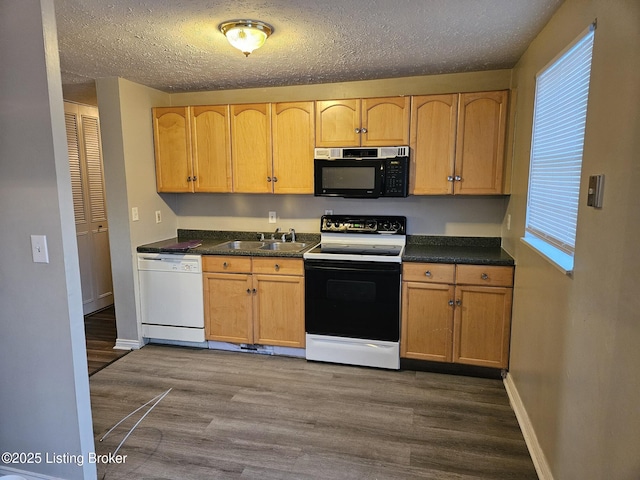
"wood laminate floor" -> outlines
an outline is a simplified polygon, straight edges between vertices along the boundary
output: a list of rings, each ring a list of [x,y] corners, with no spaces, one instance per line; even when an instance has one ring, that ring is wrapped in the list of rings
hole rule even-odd
[[[90,376],[130,352],[126,350],[114,350],[114,346],[116,341],[117,336],[115,318],[115,309],[113,305],[104,309],[84,317],[86,345],[88,365],[88,371]]]
[[[153,345],[147,345],[112,364],[90,377],[92,407],[97,454],[113,453],[132,426],[144,415],[146,408],[131,416],[101,442],[100,438],[126,415],[170,388],[170,393],[144,418],[117,453],[127,456],[124,463],[98,464],[99,479],[262,479],[266,480],[475,479],[538,479],[501,380],[496,380],[411,371],[392,371],[310,362],[303,359]]]

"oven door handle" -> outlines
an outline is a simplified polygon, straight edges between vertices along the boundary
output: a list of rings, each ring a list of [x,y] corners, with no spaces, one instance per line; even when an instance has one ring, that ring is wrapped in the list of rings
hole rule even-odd
[[[394,274],[400,273],[401,267],[401,263],[366,263],[354,261],[340,261],[322,260],[309,261],[305,261],[305,271],[341,271],[354,272],[354,271],[371,273]]]

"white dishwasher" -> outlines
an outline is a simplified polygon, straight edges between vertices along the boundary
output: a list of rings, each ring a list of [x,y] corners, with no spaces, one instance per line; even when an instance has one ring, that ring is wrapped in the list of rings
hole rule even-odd
[[[205,342],[202,270],[201,255],[150,253],[138,253],[139,288],[140,292],[142,334],[144,338],[196,342]]]

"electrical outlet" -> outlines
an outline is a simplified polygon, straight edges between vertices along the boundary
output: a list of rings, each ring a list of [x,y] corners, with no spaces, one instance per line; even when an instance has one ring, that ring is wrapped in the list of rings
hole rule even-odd
[[[333,210],[331,209],[325,209],[324,214],[327,215],[333,215]]]
[[[132,207],[131,211],[132,215],[132,221],[134,222],[139,221],[139,216],[138,207]]]
[[[156,210],[158,211],[155,211],[155,215],[156,223],[161,223],[162,221],[161,211],[160,210]]]
[[[268,216],[268,221],[270,224],[274,224],[277,222],[277,218],[276,211],[269,211]]]

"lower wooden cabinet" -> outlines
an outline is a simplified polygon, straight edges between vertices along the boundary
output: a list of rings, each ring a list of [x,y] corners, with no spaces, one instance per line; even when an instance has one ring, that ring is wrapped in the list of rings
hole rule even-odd
[[[513,267],[506,266],[456,265],[448,264],[405,263],[403,267],[401,356],[405,358],[457,363],[505,369],[508,365],[512,299]]]
[[[257,344],[303,348],[305,344],[304,311],[304,269],[302,260],[271,257],[267,258],[257,258],[234,256],[203,256],[203,272],[206,339],[236,343]]]

